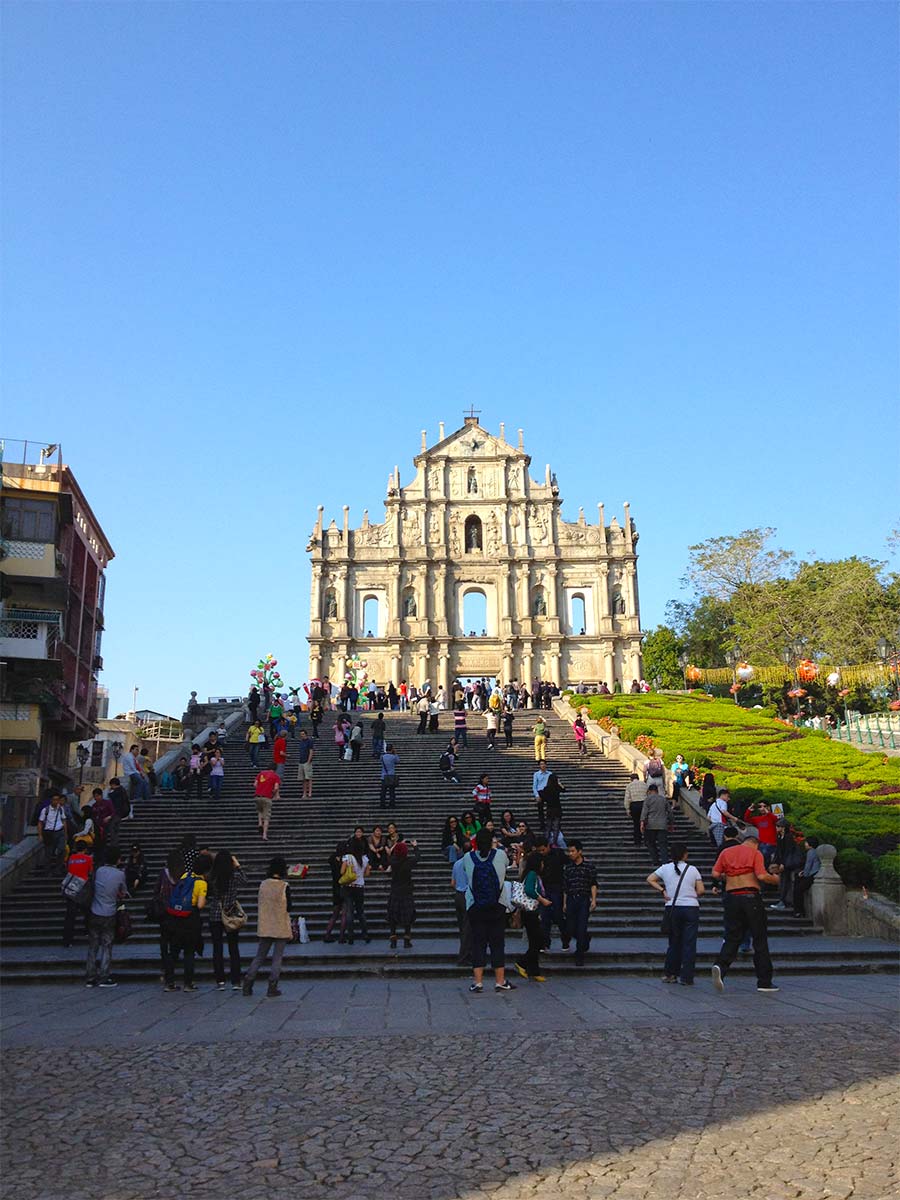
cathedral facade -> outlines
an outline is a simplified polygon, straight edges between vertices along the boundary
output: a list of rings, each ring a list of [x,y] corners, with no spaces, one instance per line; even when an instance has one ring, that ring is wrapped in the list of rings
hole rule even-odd
[[[344,507],[342,525],[325,525],[321,505],[307,549],[311,556],[310,677],[342,681],[348,660],[360,657],[373,681],[449,687],[452,679],[484,675],[505,682],[544,679],[564,686],[605,681],[612,691],[617,681],[625,691],[641,673],[636,531],[626,502],[621,525],[615,515],[607,523],[600,503],[597,523],[563,520],[558,484],[548,464],[542,483],[532,479],[520,429],[516,447],[506,441],[503,424],[497,437],[486,431],[471,413],[461,428],[446,437],[441,423],[438,443],[428,448],[425,430],[412,481],[402,487],[398,467],[389,477],[383,522],[371,524],[367,510],[359,527],[350,529],[348,507]]]

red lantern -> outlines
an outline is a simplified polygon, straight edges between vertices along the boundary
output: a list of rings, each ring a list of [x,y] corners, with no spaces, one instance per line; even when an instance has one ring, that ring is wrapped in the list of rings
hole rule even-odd
[[[798,677],[801,681],[806,683],[814,681],[818,674],[818,667],[815,663],[808,659],[803,659],[798,663],[797,672]]]
[[[702,676],[701,668],[691,665],[687,667],[685,674],[688,681],[694,683],[699,682]]]

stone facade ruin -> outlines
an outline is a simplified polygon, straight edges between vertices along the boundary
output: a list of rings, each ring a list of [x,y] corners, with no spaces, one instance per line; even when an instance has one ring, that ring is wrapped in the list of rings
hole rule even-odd
[[[517,447],[483,429],[473,413],[461,428],[445,438],[442,422],[438,442],[428,449],[425,430],[412,481],[401,487],[399,467],[389,477],[383,522],[371,523],[367,510],[359,527],[351,530],[347,505],[341,523],[324,526],[322,506],[307,548],[311,556],[310,676],[343,681],[348,659],[364,658],[369,678],[383,684],[402,681],[448,687],[454,678],[486,675],[502,682],[548,680],[561,685],[619,683],[625,691],[641,673],[639,602],[636,565],[638,536],[626,502],[622,523],[614,516],[607,524],[602,503],[597,524],[588,523],[581,508],[576,522],[564,521],[556,477],[547,466],[543,483],[532,479],[520,429]],[[482,629],[467,627],[466,614],[470,593],[481,593]]]

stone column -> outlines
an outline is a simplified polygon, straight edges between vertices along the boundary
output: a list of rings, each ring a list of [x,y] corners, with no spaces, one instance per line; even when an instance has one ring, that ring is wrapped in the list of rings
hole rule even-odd
[[[636,573],[634,563],[628,563],[625,569],[625,587],[624,591],[627,613],[628,616],[633,617],[637,615],[636,581],[635,577]]]
[[[310,678],[321,678],[321,656],[317,653],[310,655]]]
[[[310,605],[311,621],[321,621],[323,615],[322,592],[322,566],[318,563],[314,563],[312,567]]]
[[[440,636],[447,636],[449,632],[447,610],[447,568],[445,564],[438,564],[435,570],[433,595],[434,617],[436,624],[436,633]]]
[[[598,628],[609,628],[608,624],[611,614],[609,582],[609,566],[607,562],[600,563],[599,574],[598,599],[600,624]]]
[[[522,651],[522,656],[521,665],[522,677],[521,682],[525,683],[530,693],[532,688],[533,668],[532,647],[531,643],[524,643]]]
[[[337,624],[338,632],[348,636],[354,636],[354,616],[352,599],[352,592],[350,585],[349,573],[346,567],[342,567],[337,570],[336,578],[339,607],[338,615],[339,619]]]
[[[606,649],[603,654],[604,664],[604,678],[610,691],[613,691],[615,679],[615,654],[613,649]]]
[[[450,659],[448,647],[445,645],[440,647],[439,658],[438,685],[444,688],[445,693],[448,699],[448,706],[450,703],[450,686],[449,663]]]
[[[553,683],[559,686],[561,682],[560,673],[560,648],[558,644],[552,644],[550,651],[550,678]]]
[[[823,928],[827,935],[844,935],[848,930],[847,902],[845,886],[834,868],[836,849],[832,844],[824,844],[817,848],[822,867],[815,877],[809,896],[809,914],[815,923]]]
[[[502,677],[501,682],[504,686],[512,681],[513,675],[513,651],[511,646],[504,646],[503,651]]]
[[[346,653],[342,651],[337,655],[337,680],[332,679],[332,682],[337,684],[338,688],[343,687],[346,670]]]
[[[392,654],[391,663],[391,680],[396,688],[400,682],[400,670],[401,658],[399,653]]]
[[[547,616],[551,619],[558,619],[559,614],[558,607],[558,586],[557,569],[555,563],[547,563],[547,569],[548,579],[546,591],[547,591]]]
[[[429,680],[429,657],[428,648],[419,646],[417,649],[418,671],[418,678],[414,681],[419,688],[428,680],[432,686],[436,686],[436,682],[433,678]]]
[[[641,657],[639,644],[632,644],[630,647],[630,666],[632,679],[641,679]],[[625,687],[625,682],[623,679],[623,690],[627,690]]]

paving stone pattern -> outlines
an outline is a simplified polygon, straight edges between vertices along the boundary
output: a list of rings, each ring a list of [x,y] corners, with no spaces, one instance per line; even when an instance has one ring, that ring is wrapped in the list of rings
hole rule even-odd
[[[894,981],[843,978],[814,991],[811,979],[786,998],[760,997],[745,983],[720,996],[699,988],[688,995],[650,981],[582,982],[520,988],[514,995],[470,997],[452,983],[357,983],[338,992],[334,982],[322,982],[272,1001],[208,994],[179,997],[159,1020],[165,997],[149,986],[102,994],[74,989],[18,988],[4,994],[3,1193],[15,1200],[149,1200],[181,1194],[209,1198],[339,1200],[384,1194],[438,1200],[472,1197],[643,1200],[884,1200],[897,1194],[898,1095]],[[313,1032],[326,1019],[339,1022],[339,1034],[320,1037]]]

